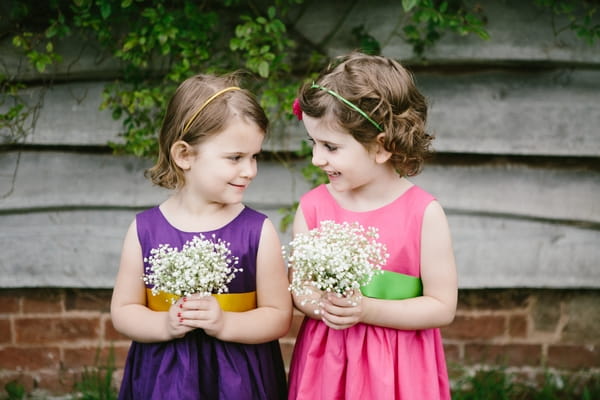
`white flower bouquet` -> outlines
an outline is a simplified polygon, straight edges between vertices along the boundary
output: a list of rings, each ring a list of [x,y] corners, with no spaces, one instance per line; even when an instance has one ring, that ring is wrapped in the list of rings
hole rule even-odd
[[[162,244],[157,248],[152,249],[150,257],[143,259],[150,264],[150,271],[142,277],[146,284],[153,285],[152,292],[155,296],[162,292],[178,296],[184,296],[196,293],[207,295],[214,293],[224,293],[228,291],[227,284],[235,277],[235,273],[243,269],[235,267],[238,263],[238,257],[231,255],[230,244],[213,235],[211,240],[207,239],[201,234],[184,244],[180,251],[166,244]]]
[[[305,234],[298,234],[289,244],[291,251],[288,260],[293,271],[293,277],[289,289],[296,295],[307,296],[312,293],[312,287],[325,292],[331,292],[341,296],[346,296],[371,281],[374,275],[381,272],[389,256],[385,245],[377,241],[379,234],[375,227],[364,228],[360,223],[350,223],[346,222],[339,224],[329,220],[321,221],[320,227],[311,230]],[[314,299],[310,301],[315,304],[319,301]],[[303,305],[308,300],[303,300]]]

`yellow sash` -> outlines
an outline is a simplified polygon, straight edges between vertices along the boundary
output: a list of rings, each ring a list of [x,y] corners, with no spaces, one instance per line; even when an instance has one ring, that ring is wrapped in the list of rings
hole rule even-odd
[[[256,300],[256,291],[251,292],[216,294],[212,294],[217,300],[224,311],[242,312],[254,309],[257,305]],[[179,296],[164,292],[154,295],[151,290],[151,289],[146,288],[147,300],[147,304],[149,308],[155,311],[168,311],[173,301],[177,300]]]

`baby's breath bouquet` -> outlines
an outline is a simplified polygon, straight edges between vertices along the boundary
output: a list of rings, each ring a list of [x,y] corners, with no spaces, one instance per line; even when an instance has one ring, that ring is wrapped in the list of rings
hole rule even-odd
[[[388,258],[387,250],[384,244],[377,241],[379,237],[377,229],[373,227],[366,228],[358,223],[350,223],[346,222],[339,224],[329,220],[321,221],[320,227],[311,230],[305,234],[299,234],[290,242],[291,252],[288,260],[293,270],[293,277],[289,288],[295,295],[306,296],[312,293],[311,286],[325,292],[331,292],[341,296],[346,296],[369,282],[375,274],[380,273]],[[310,301],[316,303],[317,299]]]
[[[235,267],[238,263],[238,257],[232,256],[229,247],[230,243],[212,235],[212,240],[207,239],[201,234],[184,244],[181,250],[162,243],[158,248],[152,248],[150,257],[143,259],[150,264],[149,270],[143,277],[145,284],[153,285],[152,292],[155,296],[162,292],[178,296],[184,296],[196,293],[207,295],[214,293],[223,293],[228,291],[227,284],[235,277],[235,273],[243,270]]]

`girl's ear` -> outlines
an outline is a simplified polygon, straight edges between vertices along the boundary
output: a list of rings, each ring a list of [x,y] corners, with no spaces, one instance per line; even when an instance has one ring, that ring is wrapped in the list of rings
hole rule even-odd
[[[193,147],[186,142],[180,140],[174,143],[171,147],[170,153],[173,160],[176,165],[184,171],[191,169],[191,162],[194,155]]]
[[[384,164],[391,158],[392,154],[385,149],[384,143],[385,137],[385,133],[379,133],[376,139],[375,150],[375,161],[380,164]]]

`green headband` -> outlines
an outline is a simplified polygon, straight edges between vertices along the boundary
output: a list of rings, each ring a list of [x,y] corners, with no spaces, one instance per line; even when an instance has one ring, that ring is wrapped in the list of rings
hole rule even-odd
[[[366,119],[372,124],[381,132],[383,131],[380,125],[371,118],[362,110],[357,106],[343,97],[335,91],[328,89],[313,82],[310,88],[317,88],[324,91],[337,98],[345,104],[357,112]]]

